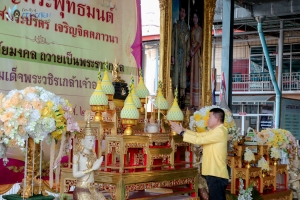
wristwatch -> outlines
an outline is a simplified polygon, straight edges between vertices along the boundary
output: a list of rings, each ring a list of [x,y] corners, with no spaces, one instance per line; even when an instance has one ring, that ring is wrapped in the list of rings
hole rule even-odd
[[[180,131],[180,136],[183,136],[185,132],[186,131],[182,131],[181,133]]]

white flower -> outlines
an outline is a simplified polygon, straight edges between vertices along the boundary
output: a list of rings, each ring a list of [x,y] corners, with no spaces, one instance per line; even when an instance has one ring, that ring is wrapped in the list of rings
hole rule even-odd
[[[264,157],[262,157],[258,162],[258,167],[259,167],[263,170],[269,171],[270,169],[268,162],[266,161]]]
[[[55,120],[52,118],[46,118],[46,117],[42,119],[41,124],[42,128],[45,132],[49,133],[53,132],[56,128],[55,124]]]
[[[36,120],[40,119],[41,116],[40,111],[36,110],[32,110],[32,111],[30,115],[30,120],[33,121],[38,121]]]
[[[270,154],[271,158],[277,159],[280,159],[281,157],[281,150],[277,148],[273,147],[271,149],[271,156]]]
[[[250,162],[255,160],[255,158],[253,152],[247,147],[245,150],[244,156],[244,160]]]
[[[25,99],[29,101],[33,101],[33,100],[38,98],[38,95],[34,93],[28,93],[25,97]]]
[[[253,187],[249,186],[251,187],[249,187],[245,190],[243,189],[244,187],[243,179],[240,178],[239,181],[240,182],[239,187],[239,191],[238,200],[250,200],[254,199],[252,197],[252,193]]]

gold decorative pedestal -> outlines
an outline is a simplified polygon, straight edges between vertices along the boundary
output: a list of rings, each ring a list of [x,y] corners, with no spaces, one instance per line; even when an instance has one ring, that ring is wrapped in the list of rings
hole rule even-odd
[[[94,121],[98,121],[96,122],[102,121],[102,112],[103,112],[108,109],[109,106],[107,105],[90,105],[92,111],[96,113],[95,116]]]
[[[158,194],[154,196],[150,197],[138,198],[141,199],[149,199],[161,197],[173,196],[181,194],[191,194],[192,197],[185,196],[189,199],[197,199],[196,195],[198,194],[198,172],[197,168],[183,168],[179,170],[163,170],[149,171],[130,173],[116,173],[95,171],[95,186],[110,193],[112,199],[121,200],[129,199],[129,193],[135,191],[141,191],[145,190],[145,188],[149,189],[156,188],[173,188],[177,186],[184,186],[189,185],[185,188],[180,188],[179,190],[173,189],[173,193],[165,194]],[[61,191],[61,195],[64,193],[69,193],[72,186],[76,185],[76,181],[72,175],[72,169],[68,168],[62,168],[60,185]]]
[[[40,144],[36,144],[32,138],[28,139],[27,159],[27,163],[26,184],[25,183],[25,177],[22,182],[24,182],[19,186],[21,187],[17,194],[21,195],[21,197],[26,198],[27,198],[31,197],[40,193],[44,196],[48,196],[48,195],[45,191],[42,181],[41,176],[39,173],[40,161]]]
[[[122,125],[126,126],[126,128],[123,135],[132,135],[133,133],[133,131],[131,127],[134,126],[136,126],[138,122],[138,119],[122,119],[121,124],[122,122]]]
[[[113,98],[114,94],[106,94],[106,96],[108,100],[109,101],[113,101],[114,99]]]

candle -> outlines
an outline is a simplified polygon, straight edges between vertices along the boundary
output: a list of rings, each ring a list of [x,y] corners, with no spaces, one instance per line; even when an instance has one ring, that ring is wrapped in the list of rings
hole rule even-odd
[[[101,78],[101,73],[100,68],[99,66],[98,75],[98,80],[102,79]]]
[[[145,102],[145,106],[144,104],[145,110],[145,120],[147,120],[147,97],[146,95]]]
[[[160,120],[160,97],[158,100],[158,120]]]

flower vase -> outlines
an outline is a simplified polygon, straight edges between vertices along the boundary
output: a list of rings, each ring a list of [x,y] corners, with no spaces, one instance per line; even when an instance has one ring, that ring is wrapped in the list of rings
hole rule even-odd
[[[40,147],[40,143],[35,143],[33,138],[29,137],[28,140],[28,148],[26,149],[27,153],[27,162],[24,164],[27,169],[24,174],[24,179],[22,180],[22,184],[20,184],[20,189],[17,194],[21,195],[22,198],[29,198],[33,196],[41,193],[44,196],[48,196],[43,186],[40,171],[40,155],[41,151]]]

